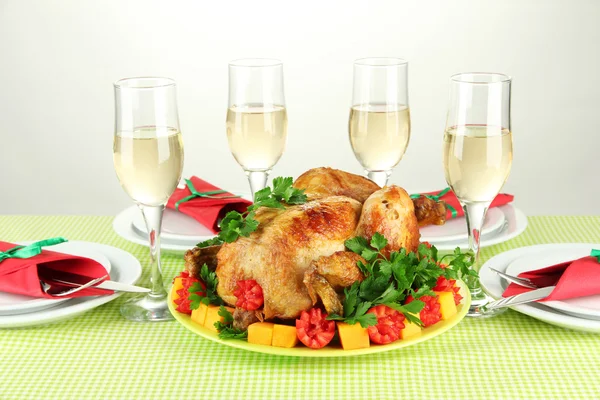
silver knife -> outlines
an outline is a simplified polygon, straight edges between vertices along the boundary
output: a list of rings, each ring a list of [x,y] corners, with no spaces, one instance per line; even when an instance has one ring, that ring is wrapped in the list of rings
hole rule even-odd
[[[493,301],[481,307],[481,311],[485,312],[491,310],[505,307],[518,305],[531,302],[536,301],[543,299],[547,297],[551,294],[555,287],[554,285],[534,290],[524,293]]]
[[[55,270],[45,275],[41,269],[38,271],[40,276],[44,281],[52,281],[66,285],[79,286],[87,283],[88,279],[76,274]],[[150,292],[150,289],[132,285],[108,280],[106,280],[97,285],[92,286],[95,288],[124,292],[139,293],[146,293]]]

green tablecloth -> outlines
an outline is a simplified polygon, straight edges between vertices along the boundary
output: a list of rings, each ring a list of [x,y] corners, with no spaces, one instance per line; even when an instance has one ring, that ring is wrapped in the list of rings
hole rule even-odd
[[[121,317],[118,310],[124,296],[75,318],[51,325],[33,328],[0,330],[0,399],[186,399],[205,398],[216,399],[333,398],[356,399],[488,399],[555,399],[600,398],[600,336],[567,330],[546,324],[511,310],[493,319],[480,320],[466,319],[449,331],[428,341],[404,349],[365,356],[321,359],[270,356],[231,348],[198,337],[175,322],[144,324],[129,322]],[[112,230],[110,217],[72,216],[2,216],[0,220],[0,240],[13,241],[63,236],[73,240],[95,241],[121,248],[134,254],[146,266],[147,251],[144,247],[121,240]],[[600,217],[532,217],[526,233],[506,243],[483,249],[483,260],[506,250],[531,244],[569,242],[600,242]],[[164,274],[167,281],[183,268],[181,256],[164,255]],[[145,266],[142,282],[147,282],[149,274]]]

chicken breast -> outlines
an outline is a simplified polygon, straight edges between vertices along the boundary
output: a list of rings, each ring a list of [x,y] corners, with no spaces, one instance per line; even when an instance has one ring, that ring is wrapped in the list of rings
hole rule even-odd
[[[303,310],[309,310],[314,304],[303,281],[305,273],[313,261],[322,256],[326,256],[345,249],[344,241],[353,236],[361,213],[361,203],[349,197],[333,196],[282,209],[259,208],[256,217],[260,224],[257,230],[248,237],[243,237],[232,243],[224,244],[217,255],[218,294],[227,304],[234,305],[237,299],[233,294],[239,280],[255,279],[262,288],[264,297],[264,319],[280,318],[285,319],[297,318]]]

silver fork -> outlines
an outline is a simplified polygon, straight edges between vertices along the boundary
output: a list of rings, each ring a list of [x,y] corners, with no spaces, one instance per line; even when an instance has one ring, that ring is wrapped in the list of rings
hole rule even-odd
[[[90,281],[83,285],[74,287],[74,288],[56,292],[52,290],[54,286],[44,281],[40,280],[40,283],[44,292],[53,296],[58,297],[62,297],[79,291],[99,283],[106,278],[107,278],[108,274],[99,278]]]
[[[501,277],[510,282],[517,283],[515,284],[533,289],[537,289],[540,288],[536,285],[530,280],[526,278],[517,277],[504,273],[493,268],[489,268],[491,270]]]

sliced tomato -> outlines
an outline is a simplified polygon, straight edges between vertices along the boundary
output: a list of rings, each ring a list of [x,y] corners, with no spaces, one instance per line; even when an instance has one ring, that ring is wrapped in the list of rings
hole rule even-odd
[[[254,280],[241,280],[237,282],[237,289],[232,293],[237,297],[236,306],[251,311],[259,309],[264,303],[264,298],[261,286]]]
[[[332,339],[335,333],[335,322],[326,320],[327,314],[323,313],[321,309],[317,308],[313,308],[307,312],[308,311],[302,311],[300,318],[296,320],[296,326],[297,336],[300,341],[308,347],[314,349],[318,349],[327,345]]]
[[[402,313],[387,306],[383,305],[378,305],[371,308],[367,313],[375,314],[377,318],[377,324],[367,328],[370,339],[372,342],[380,344],[385,344],[393,342],[399,339],[401,330],[405,327],[404,321],[405,317]]]
[[[453,292],[454,300],[456,305],[460,304],[463,297],[459,293],[460,288],[456,284],[456,280],[453,279],[449,280],[441,275],[437,281],[435,287],[431,290],[436,291],[442,291]]]
[[[173,301],[176,305],[176,311],[187,314],[191,314],[192,311],[190,307],[191,300],[189,298],[190,294],[189,290],[192,285],[197,282],[201,285],[202,291],[194,292],[202,296],[207,296],[205,291],[206,287],[204,283],[200,280],[194,277],[189,275],[188,271],[182,271],[178,277],[181,278],[183,287],[176,292],[179,297]]]
[[[440,304],[436,296],[423,296],[418,299],[425,303],[424,308],[420,312],[419,318],[423,323],[424,327],[427,327],[436,323],[440,321],[441,319]],[[409,295],[406,299],[406,304],[411,302],[415,299]]]

